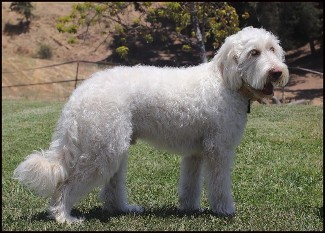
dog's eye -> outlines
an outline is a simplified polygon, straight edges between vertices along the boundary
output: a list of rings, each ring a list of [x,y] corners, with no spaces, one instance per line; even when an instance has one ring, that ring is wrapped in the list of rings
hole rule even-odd
[[[250,51],[250,55],[252,56],[256,56],[260,55],[260,51],[259,51],[255,49],[254,49]]]
[[[275,48],[273,46],[272,48],[271,46],[270,51],[275,52]]]

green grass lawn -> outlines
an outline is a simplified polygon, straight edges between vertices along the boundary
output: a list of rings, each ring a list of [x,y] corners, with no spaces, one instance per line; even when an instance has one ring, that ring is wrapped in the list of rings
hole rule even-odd
[[[179,214],[176,209],[178,204],[177,189],[180,157],[153,148],[141,141],[130,149],[127,181],[130,203],[144,206],[146,210],[144,214],[111,216],[102,211],[97,188],[73,209],[73,215],[84,216],[86,219],[82,225],[61,225],[46,217],[47,200],[36,196],[12,179],[13,170],[24,158],[34,150],[47,149],[51,140],[52,133],[63,106],[62,102],[2,101],[2,230],[140,230],[300,230],[323,230],[323,108],[312,106],[253,106],[242,143],[238,148],[234,167],[232,173],[234,195],[237,211],[235,218],[218,218],[209,211],[192,215]],[[202,194],[202,208],[208,208],[206,193]]]

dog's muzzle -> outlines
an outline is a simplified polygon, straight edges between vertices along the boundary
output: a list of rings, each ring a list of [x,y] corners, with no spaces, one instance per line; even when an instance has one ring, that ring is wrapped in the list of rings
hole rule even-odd
[[[282,71],[278,70],[271,70],[269,73],[269,77],[266,84],[265,83],[264,87],[261,92],[266,97],[270,96],[272,97],[274,93],[274,86],[276,86],[280,85],[282,74],[283,74]]]
[[[269,72],[266,84],[264,85],[263,89],[257,89],[253,87],[247,82],[243,79],[243,85],[241,89],[240,88],[240,92],[247,96],[250,99],[254,99],[272,98],[274,94],[274,87],[277,86],[285,86],[287,83],[288,77],[288,72],[286,72],[286,70],[283,71],[279,69],[273,69],[269,71]]]

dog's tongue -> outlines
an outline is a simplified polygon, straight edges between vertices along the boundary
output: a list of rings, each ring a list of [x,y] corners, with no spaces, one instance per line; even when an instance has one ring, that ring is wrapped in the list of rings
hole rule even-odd
[[[268,95],[273,95],[273,86],[271,82],[268,82],[264,87],[263,91],[262,89],[263,94]]]

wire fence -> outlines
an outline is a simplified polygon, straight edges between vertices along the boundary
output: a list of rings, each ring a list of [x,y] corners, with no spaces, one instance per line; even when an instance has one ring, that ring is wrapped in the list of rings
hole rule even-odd
[[[43,66],[26,69],[21,69],[18,71],[2,71],[2,98],[19,99],[19,98],[36,99],[64,99],[68,98],[73,90],[77,87],[78,83],[88,78],[92,74],[104,68],[109,68],[115,66],[116,64],[104,62],[94,62],[82,60],[74,60],[76,61],[71,61]],[[289,70],[299,70],[307,72],[311,72],[320,75],[324,73],[299,67],[289,67]],[[21,75],[25,77],[17,79],[16,75]],[[20,83],[22,79],[26,83]],[[44,72],[38,72],[42,70]]]
[[[21,98],[34,99],[65,99],[69,97],[72,91],[76,88],[79,83],[87,78],[96,71],[115,66],[113,63],[101,62],[95,62],[81,60],[71,61],[32,68],[26,69],[22,69],[18,71],[2,71],[2,98],[17,99]],[[17,78],[18,75],[23,76],[23,78]],[[21,83],[23,79],[24,83]]]

